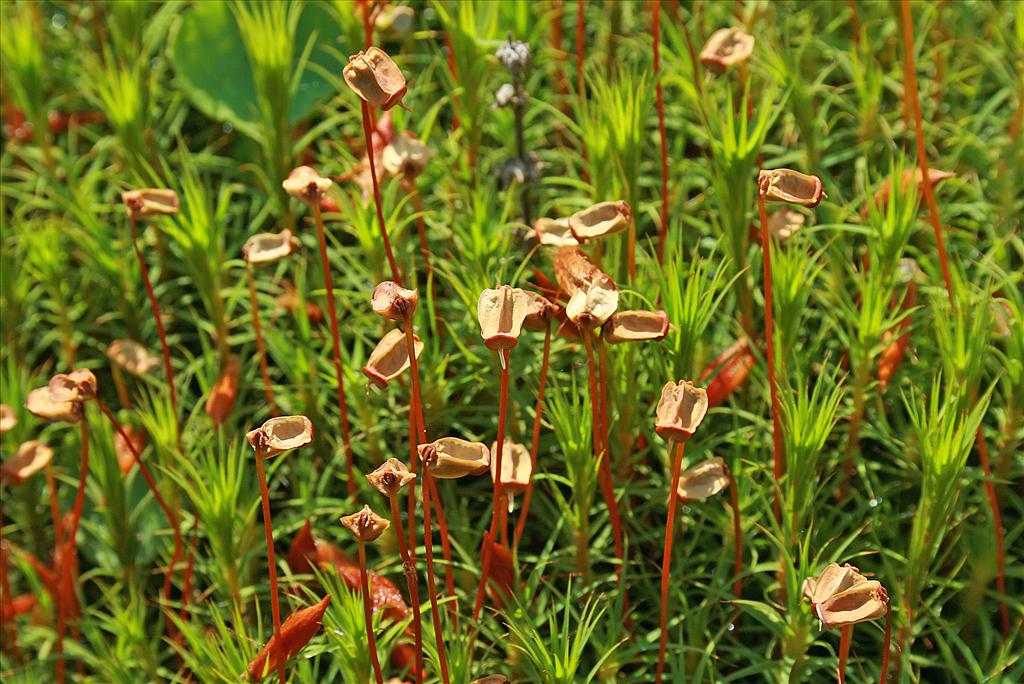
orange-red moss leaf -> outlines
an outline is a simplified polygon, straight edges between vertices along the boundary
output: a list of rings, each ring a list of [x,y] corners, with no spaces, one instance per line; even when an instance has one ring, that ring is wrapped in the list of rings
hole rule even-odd
[[[276,636],[271,638],[249,666],[248,671],[250,680],[257,681],[268,673],[273,672],[304,648],[320,628],[324,614],[331,599],[331,595],[327,595],[319,603],[292,613],[281,626],[280,642]]]

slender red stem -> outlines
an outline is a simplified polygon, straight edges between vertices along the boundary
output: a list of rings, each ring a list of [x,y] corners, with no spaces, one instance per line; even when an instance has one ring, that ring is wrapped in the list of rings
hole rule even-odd
[[[845,684],[845,673],[852,636],[853,625],[847,625],[842,628],[840,641],[838,661],[838,680],[839,684]]]
[[[576,65],[577,97],[581,105],[585,102],[586,96],[584,73],[585,51],[585,15],[584,0],[577,0],[576,52]],[[585,142],[581,139],[580,144],[582,157],[584,163],[582,177],[585,182],[589,182],[589,174],[587,168],[589,162],[587,148]]]
[[[89,433],[88,422],[83,415],[80,421],[81,431],[81,461],[79,482],[71,513],[71,517],[66,537],[63,541],[65,545],[61,560],[61,579],[58,603],[59,618],[56,651],[59,657],[57,661],[55,674],[57,682],[64,682],[65,660],[62,655],[63,651],[63,639],[65,634],[68,607],[65,603],[65,598],[73,596],[73,570],[76,547],[76,538],[84,502],[88,471],[89,455]]]
[[[922,177],[921,188],[928,206],[930,219],[935,237],[942,272],[950,303],[955,307],[952,282],[940,219],[931,183],[928,182],[929,174],[929,167],[923,129],[922,116],[919,102],[913,42],[913,21],[908,0],[901,0],[902,26],[903,40],[905,52],[905,95],[907,103],[913,114],[918,161]]]
[[[781,506],[779,498],[780,481],[785,471],[781,422],[781,412],[776,379],[776,359],[773,314],[773,282],[771,266],[771,247],[766,215],[765,200],[759,188],[758,197],[758,207],[760,223],[760,235],[763,259],[763,279],[765,310],[765,334],[767,347],[768,379],[770,387],[773,438],[774,514],[777,522],[781,521]]]
[[[608,511],[613,533],[613,538],[616,558],[621,561],[615,573],[621,582],[624,559],[624,544],[620,514],[615,497],[609,454],[605,441],[604,420],[602,416],[603,408],[601,401],[602,394],[598,387],[593,348],[590,331],[583,330],[582,335],[587,355],[592,412],[593,447],[595,459],[599,459],[598,482]]]
[[[428,589],[429,594],[436,649],[440,663],[442,680],[443,684],[450,684],[446,654],[438,604],[433,566],[433,555],[430,500],[432,477],[425,467],[423,473],[424,482],[421,488],[423,500],[424,536]]]
[[[731,469],[727,469],[729,481],[730,503],[733,513],[734,557],[734,597],[738,602],[742,597],[742,568],[743,550],[742,527],[737,484]],[[740,613],[740,608],[737,604],[733,618],[734,636],[738,635],[738,625]]]
[[[265,397],[272,416],[278,416],[279,412],[275,404],[268,366],[266,351],[262,334],[254,272],[251,264],[247,263],[246,268],[251,310],[251,315],[260,370],[263,382]]]
[[[1000,505],[997,491],[995,485],[986,441],[980,424],[976,432],[976,444],[979,454],[979,458],[985,478],[984,483],[985,490],[992,514],[996,549],[996,561],[997,565],[996,580],[997,588],[1002,596],[1006,596],[1005,543]],[[999,601],[999,610],[1003,634],[1008,638],[1010,633],[1010,623],[1008,605],[1002,597]]]
[[[883,643],[883,651],[879,684],[886,684],[891,644],[891,603],[887,603],[886,610],[886,619]]]
[[[376,168],[370,121],[370,112],[369,105],[365,100],[361,100],[362,108],[362,119],[365,142],[370,168],[374,198],[379,228],[392,276],[392,280],[400,285],[402,284],[400,275],[389,238],[383,213],[383,208]]]
[[[403,569],[410,595],[413,613],[413,624],[416,655],[416,680],[418,684],[422,684],[424,676],[422,641],[422,629],[418,588],[418,576],[414,549],[410,549],[406,542],[397,495],[389,497],[392,519],[395,525],[400,555],[403,561]],[[414,524],[410,520],[410,525]]]
[[[360,537],[358,547],[358,555],[363,601],[364,614],[369,653],[377,684],[383,684],[384,680],[377,652],[375,636],[373,628],[372,601],[369,591],[366,563],[365,544]]]
[[[265,453],[260,447],[255,450],[256,466],[261,496],[263,513],[263,520],[267,547],[268,567],[274,638],[277,643],[281,643],[281,623],[276,565],[267,479],[265,469]],[[284,662],[282,661],[278,668],[279,679],[281,684],[285,682]],[[364,597],[367,596],[365,585],[365,573],[364,576]]]
[[[373,0],[362,0],[362,18],[364,34],[364,49],[370,48],[372,44],[374,27],[371,9],[373,4]]]
[[[350,426],[348,417],[343,368],[340,350],[339,332],[335,300],[321,209],[318,202],[314,202],[312,207],[317,230],[332,338],[332,350],[337,382],[337,396],[342,432],[342,440],[348,478],[348,492],[351,497],[355,497],[356,489],[350,435]]]
[[[531,450],[531,470],[513,540],[513,547],[517,549],[524,531],[529,512],[534,484],[534,476],[536,472],[543,406],[543,402],[547,379],[551,342],[551,329],[550,324],[545,332],[545,336],[540,373],[539,385],[535,407],[535,414],[532,433]]]
[[[129,219],[133,246],[140,268],[145,288],[155,321],[160,341],[165,375],[168,386],[171,405],[174,416],[179,450],[182,450],[182,438],[178,415],[176,389],[169,348],[158,302],[152,284],[147,265],[138,242],[137,229],[137,219],[134,212],[129,212]]]
[[[495,460],[496,474],[493,485],[492,514],[489,533],[484,536],[482,552],[482,572],[476,595],[472,617],[475,622],[478,618],[483,604],[486,591],[492,557],[491,546],[497,538],[499,514],[499,509],[502,505],[503,498],[501,476],[503,465],[503,450],[505,434],[508,394],[510,355],[510,350],[504,350],[498,349],[498,354],[502,361],[499,397],[499,410]]]
[[[442,545],[442,552],[445,563],[445,582],[447,595],[454,600],[450,603],[451,608],[450,612],[455,625],[458,624],[458,613],[457,609],[458,601],[454,584],[454,566],[451,554],[450,537],[442,503],[436,480],[431,478],[430,482],[432,502],[437,519]]]
[[[661,592],[659,653],[656,671],[656,682],[660,684],[663,680],[663,675],[667,645],[667,629],[670,575],[673,539],[678,498],[677,494],[681,471],[681,464],[686,442],[680,440],[676,445],[673,462],[672,483],[669,493],[668,513],[666,521],[661,575]]]
[[[123,440],[133,457],[147,485],[165,516],[171,529],[174,541],[174,549],[171,561],[168,567],[163,588],[163,597],[166,603],[170,601],[171,585],[174,569],[181,558],[184,551],[184,544],[180,533],[178,520],[176,515],[161,494],[147,466],[142,460],[139,452],[132,440],[107,406],[97,395],[96,400],[97,405]],[[173,623],[168,615],[168,628],[169,632],[173,631]]]

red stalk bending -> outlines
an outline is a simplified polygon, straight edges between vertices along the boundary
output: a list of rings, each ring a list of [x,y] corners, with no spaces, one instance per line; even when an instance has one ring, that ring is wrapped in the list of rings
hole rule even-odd
[[[134,212],[129,212],[129,219],[133,246],[140,268],[146,291],[155,321],[161,346],[165,375],[169,390],[169,394],[177,432],[178,449],[182,451],[182,439],[177,407],[177,397],[169,348],[158,302],[149,275],[149,271],[138,243],[137,228],[137,220]]]
[[[358,547],[358,556],[363,599],[364,614],[370,657],[377,684],[383,684],[384,680],[377,652],[375,636],[373,629],[371,599],[369,591],[366,564],[365,544],[360,537]]]
[[[478,619],[483,603],[487,585],[492,557],[491,546],[496,541],[498,529],[499,511],[503,501],[501,477],[503,470],[503,447],[505,435],[509,377],[510,351],[499,349],[498,353],[501,361],[501,375],[499,395],[499,411],[495,461],[496,473],[493,485],[492,514],[489,532],[484,536],[482,553],[482,572],[476,595],[472,617],[474,621]]]
[[[332,350],[337,382],[337,398],[341,422],[343,447],[348,477],[348,491],[350,496],[355,497],[356,489],[353,462],[353,456],[350,439],[350,431],[344,382],[344,374],[340,351],[339,331],[330,264],[328,258],[325,234],[320,206],[317,201],[313,206],[314,217],[317,229],[332,337]]]
[[[433,568],[433,555],[430,498],[433,478],[425,467],[423,473],[424,482],[421,488],[423,500],[424,534],[428,589],[431,606],[432,619],[434,627],[435,643],[440,663],[442,680],[443,684],[450,684],[445,647],[440,619],[440,611],[438,606],[434,573]]]
[[[768,378],[770,387],[772,422],[773,428],[773,473],[775,484],[773,510],[777,522],[781,520],[781,507],[779,499],[779,483],[785,471],[782,439],[781,412],[776,381],[776,362],[773,315],[773,281],[771,268],[770,239],[766,214],[764,194],[758,191],[758,205],[760,224],[760,235],[763,258],[763,280],[765,307],[765,332],[767,347]]]
[[[273,391],[270,379],[265,347],[262,334],[255,280],[252,265],[247,263],[246,267],[252,320],[258,359],[264,387],[264,393],[272,416],[278,416],[279,412],[274,401]]]
[[[671,558],[678,496],[677,492],[681,473],[681,464],[686,442],[681,440],[676,446],[673,462],[672,484],[669,493],[668,512],[665,531],[661,577],[661,599],[659,653],[656,671],[656,684],[662,684],[667,642],[667,627]]]
[[[386,254],[389,264],[393,281],[401,285],[402,283],[397,264],[394,257],[383,214],[382,202],[376,168],[375,156],[372,139],[372,129],[370,121],[370,108],[366,101],[362,99],[362,120],[365,142],[370,169],[375,204],[379,227]]]
[[[540,382],[535,407],[535,416],[533,426],[531,446],[531,472],[529,481],[527,485],[517,525],[514,534],[513,547],[518,548],[525,526],[529,511],[534,483],[533,479],[536,469],[542,418],[543,401],[547,378],[551,341],[551,330],[550,326],[546,329],[540,374]]]
[[[276,566],[269,499],[269,494],[265,469],[265,454],[262,448],[255,449],[256,465],[262,503],[264,528],[266,539],[273,625],[273,633],[277,643],[281,643],[281,624]],[[278,666],[278,673],[281,684],[285,683],[284,661]],[[365,574],[365,568],[363,572],[364,590],[364,597],[367,596]]]
[[[921,188],[928,206],[930,219],[935,237],[943,277],[951,307],[956,307],[950,270],[937,206],[932,185],[928,182],[929,170],[918,91],[913,45],[913,21],[908,0],[901,0],[902,28],[905,57],[905,90],[906,104],[913,114],[917,155],[922,179]],[[992,479],[992,472],[982,431],[980,426],[975,437],[986,484],[986,491],[993,517],[995,543],[997,551],[997,588],[1005,595],[1005,542],[1001,522],[1001,513],[997,495]],[[1000,600],[1000,613],[1004,636],[1009,636],[1009,617],[1007,604]]]
[[[653,15],[652,19],[654,76],[656,80],[656,104],[660,141],[661,195],[661,207],[658,249],[658,263],[664,263],[665,245],[667,237],[669,207],[668,202],[668,157],[663,92],[660,77],[660,0],[655,0],[652,9]]]

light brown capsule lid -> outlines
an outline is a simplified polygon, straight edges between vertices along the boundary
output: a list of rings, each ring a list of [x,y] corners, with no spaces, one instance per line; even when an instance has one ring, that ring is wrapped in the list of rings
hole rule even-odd
[[[390,521],[377,514],[368,506],[364,506],[360,511],[340,518],[341,524],[348,529],[359,539],[363,542],[373,542],[390,527]]]
[[[0,472],[3,481],[12,485],[19,484],[51,462],[53,455],[53,450],[38,440],[31,440],[21,444],[15,454],[4,460]]]
[[[67,374],[57,374],[52,377],[49,384],[49,390],[52,399],[57,402],[70,401],[80,401],[90,399],[96,395],[97,387],[97,381],[93,373],[87,369],[77,369]]]
[[[301,447],[310,443],[313,438],[313,425],[307,417],[302,415],[294,415],[271,418],[260,427],[247,433],[247,439],[254,449],[264,448],[266,457],[274,456],[283,452]]]
[[[0,404],[0,434],[8,432],[17,426],[17,417],[15,412],[12,407],[6,404]]]
[[[714,457],[692,467],[681,473],[676,495],[684,501],[703,501],[725,490],[729,484],[729,477],[727,468],[723,460],[718,457]]]
[[[395,495],[416,478],[416,474],[409,471],[405,464],[395,458],[389,458],[386,462],[366,476],[372,486],[386,496],[391,497]]]
[[[480,475],[488,471],[490,463],[490,452],[484,444],[477,442],[472,442],[453,437],[443,437],[429,444],[422,444],[417,447],[419,456],[427,469],[433,477],[441,479],[455,479],[470,475]]]
[[[478,300],[477,311],[482,337],[486,346],[493,350],[510,349],[516,345],[529,310],[530,300],[526,292],[519,288],[513,288],[507,285],[502,285],[496,289],[484,289]]]
[[[249,263],[255,265],[271,263],[278,261],[292,254],[300,243],[287,228],[279,233],[259,233],[251,236],[245,243],[242,250],[243,259]]]
[[[505,492],[518,493],[524,491],[530,481],[532,473],[532,463],[529,450],[522,444],[506,438],[502,450],[502,468],[501,483]],[[497,440],[490,447],[491,458],[489,467],[492,481],[496,480],[497,464]]]
[[[809,207],[815,207],[820,203],[821,199],[828,196],[823,192],[822,180],[816,176],[804,174],[790,169],[782,168],[760,171],[758,181],[759,191],[766,201],[777,202],[782,202]]]
[[[841,566],[836,563],[829,563],[817,577],[806,578],[802,589],[804,597],[813,604],[819,603],[833,595],[844,591],[861,582],[867,581],[857,568],[847,563]]]
[[[291,196],[311,206],[315,205],[319,206],[322,197],[333,183],[329,178],[322,177],[312,166],[301,166],[292,170],[282,184],[282,188]]]
[[[386,111],[400,102],[407,89],[406,79],[395,62],[386,52],[375,46],[349,57],[349,61],[343,69],[343,77],[349,87],[365,101]]]
[[[399,329],[393,329],[382,338],[375,347],[362,371],[377,387],[386,388],[389,382],[397,377],[410,367],[410,363],[407,340],[403,331]],[[418,336],[414,336],[414,350],[418,359],[424,347],[423,343]]]
[[[806,216],[799,212],[789,208],[785,208],[772,212],[768,216],[768,231],[771,236],[780,242],[786,240],[801,229],[804,225],[806,221]]]
[[[890,598],[881,583],[873,579],[855,583],[846,590],[833,594],[816,605],[815,612],[826,628],[839,628],[881,618],[887,613]]]
[[[53,399],[48,386],[31,390],[26,398],[25,406],[28,411],[40,419],[76,423],[82,418],[82,407],[79,401],[57,401]]]
[[[385,146],[381,154],[382,166],[387,173],[394,176],[402,176],[408,179],[412,179],[420,175],[433,155],[426,143],[406,131],[401,134],[395,136],[389,144]]]
[[[613,344],[627,342],[650,341],[662,340],[667,336],[669,328],[669,320],[666,312],[662,310],[654,311],[638,311],[618,311],[610,317],[602,327],[602,337],[606,342]]]
[[[627,230],[630,224],[631,216],[631,210],[628,203],[620,200],[603,202],[593,205],[570,216],[568,221],[571,233],[576,240],[582,243],[588,240],[596,239],[616,234]]]
[[[170,189],[139,189],[122,192],[121,197],[122,201],[131,213],[138,217],[144,217],[156,215],[171,215],[178,212],[180,203],[177,193]]]
[[[705,67],[717,74],[722,73],[732,66],[747,61],[751,55],[756,41],[753,36],[737,28],[724,28],[715,31],[706,43],[700,54],[700,58]]]
[[[372,294],[371,303],[374,313],[388,319],[398,321],[404,321],[411,317],[418,303],[418,290],[404,288],[394,281],[383,281],[376,286]]]
[[[668,382],[663,388],[656,412],[656,432],[666,440],[685,441],[693,434],[702,421],[708,409],[708,400],[706,391],[685,380],[675,383]]]
[[[145,376],[161,365],[160,358],[152,354],[142,345],[137,342],[126,339],[119,339],[111,342],[106,351],[107,357],[115,364],[129,373],[136,376]]]
[[[608,278],[598,278],[585,289],[578,291],[570,297],[565,309],[568,319],[581,328],[587,329],[602,325],[616,312],[618,301],[618,290],[614,283]]]
[[[571,231],[568,218],[539,218],[534,221],[533,230],[535,237],[539,243],[543,245],[559,247],[568,246],[577,246],[579,243]]]

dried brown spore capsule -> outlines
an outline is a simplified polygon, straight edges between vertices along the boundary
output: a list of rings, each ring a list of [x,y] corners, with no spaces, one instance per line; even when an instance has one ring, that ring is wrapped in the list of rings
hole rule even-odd
[[[247,433],[246,437],[250,445],[256,450],[263,450],[265,457],[272,457],[286,451],[302,447],[310,443],[313,438],[313,425],[307,417],[302,415],[274,417],[267,421],[260,427]]]
[[[755,37],[737,28],[724,28],[715,31],[706,43],[700,54],[700,59],[703,65],[714,73],[719,74],[724,73],[730,67],[747,61],[751,56],[755,43]]]
[[[273,263],[293,254],[300,244],[298,239],[287,228],[278,233],[258,233],[247,239],[242,249],[243,259],[250,264],[257,265]]]
[[[722,492],[729,486],[730,480],[729,470],[722,458],[714,457],[689,468],[680,474],[680,479],[676,494],[682,501],[703,501]]]
[[[180,203],[177,193],[170,189],[137,189],[121,193],[121,198],[130,213],[137,218],[159,215],[172,215],[178,212]]]
[[[669,330],[669,321],[667,313],[663,310],[653,311],[646,311],[638,310],[616,312],[605,323],[602,327],[602,339],[611,344],[644,341],[656,341],[664,339],[667,335]]]
[[[360,511],[340,518],[341,524],[348,529],[363,543],[375,541],[390,527],[390,521],[377,514],[369,507],[365,505]]]
[[[376,286],[372,294],[371,303],[374,313],[388,319],[398,321],[406,321],[411,317],[418,303],[418,291],[414,289],[407,289],[402,287],[394,281],[383,281]]]
[[[815,207],[827,196],[823,191],[822,181],[819,177],[798,172],[790,169],[781,168],[760,171],[758,179],[759,191],[766,201],[787,203],[800,206]]]
[[[708,398],[705,390],[685,380],[675,383],[668,382],[663,388],[656,412],[656,432],[666,440],[685,441],[690,438],[702,421],[708,409]]]
[[[333,182],[328,178],[323,177],[311,166],[301,166],[292,170],[289,175],[281,184],[286,193],[311,207],[319,207],[322,199],[328,189],[332,186]]]
[[[125,339],[119,339],[111,342],[106,351],[107,357],[120,368],[133,375],[141,377],[147,375],[159,366],[161,362],[159,357],[153,355],[142,345],[134,341]]]
[[[349,57],[349,62],[343,69],[343,77],[350,88],[369,104],[388,110],[400,102],[407,90],[406,79],[395,62],[386,52],[375,46],[371,46],[367,49]]]
[[[613,235],[628,230],[632,216],[629,204],[624,201],[617,200],[603,202],[593,205],[570,216],[568,222],[570,230],[574,238],[580,243]]]
[[[557,250],[553,258],[556,278],[560,289],[570,298],[564,310],[569,320],[581,328],[588,329],[601,325],[616,311],[618,302],[618,290],[613,280],[599,269],[580,249],[572,247],[564,247]]]
[[[381,389],[386,388],[390,381],[402,374],[411,365],[408,353],[408,346],[405,333],[398,329],[393,329],[382,338],[371,353],[366,365],[362,369],[363,374]],[[425,346],[418,336],[414,336],[414,349],[417,359]]]
[[[422,444],[417,447],[419,456],[425,467],[433,477],[440,479],[455,479],[467,476],[481,475],[489,469],[491,457],[488,448],[482,443],[468,441],[452,437],[445,437],[428,444]]]
[[[389,458],[386,462],[367,475],[367,479],[376,489],[389,498],[397,495],[402,489],[416,478],[416,474],[409,471],[405,464],[395,458]]]
[[[483,290],[478,300],[477,311],[482,337],[486,346],[493,350],[507,350],[517,345],[530,304],[530,300],[526,292],[519,288],[513,288],[507,285],[502,285],[497,288]]]
[[[21,444],[15,453],[3,461],[2,467],[0,467],[0,479],[7,484],[18,485],[45,467],[52,459],[54,450],[37,440],[31,440]]]

